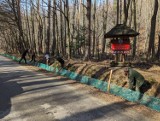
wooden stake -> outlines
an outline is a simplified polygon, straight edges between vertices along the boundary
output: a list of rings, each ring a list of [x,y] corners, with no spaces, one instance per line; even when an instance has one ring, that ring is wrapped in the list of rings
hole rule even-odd
[[[112,69],[110,72],[110,74],[108,82],[108,92],[110,92],[110,84],[113,71]]]

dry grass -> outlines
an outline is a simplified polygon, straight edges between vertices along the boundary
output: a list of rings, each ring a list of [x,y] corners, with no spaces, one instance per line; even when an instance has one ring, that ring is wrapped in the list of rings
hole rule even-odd
[[[114,70],[113,73],[111,83],[113,83],[122,87],[124,87],[128,88],[127,79],[124,75],[123,68],[124,67],[120,67],[112,68],[108,65],[110,65],[107,61],[99,62],[85,62],[73,60],[68,61],[67,59],[65,66],[65,69],[76,72],[76,73],[84,75],[101,80],[105,81],[109,81],[108,80],[111,68],[112,69]],[[152,87],[145,92],[147,95],[154,96],[160,98],[160,67],[156,65],[151,65],[148,67],[144,67],[147,65],[140,64],[140,67],[139,65],[134,68],[136,70],[142,74],[145,77],[146,81],[150,83]],[[50,64],[51,62],[51,66],[57,67],[60,68],[60,63],[56,61],[56,60],[52,58]],[[36,58],[39,62],[43,62],[44,64],[44,60],[43,55]],[[17,54],[11,54],[13,55],[20,58],[21,56]],[[28,58],[29,60],[29,57]]]
[[[109,67],[109,63],[103,62],[105,63],[86,62],[76,62],[72,60],[73,61],[67,62],[66,69],[72,71],[76,72],[76,73],[88,76],[94,78],[99,79],[104,81],[108,81],[109,76],[111,68],[112,70],[113,68],[113,73],[111,82],[119,86],[128,88],[128,85],[126,75],[125,77],[123,70],[125,69],[122,67],[118,67],[114,68]],[[152,85],[151,86],[145,93],[150,96],[155,96],[159,98],[160,98],[160,79],[159,81],[160,75],[160,67],[155,65],[153,65],[149,68],[147,69],[133,68],[142,74],[145,78],[147,82],[150,82],[148,83]],[[57,61],[54,62],[52,66],[60,67],[58,66],[60,66]]]

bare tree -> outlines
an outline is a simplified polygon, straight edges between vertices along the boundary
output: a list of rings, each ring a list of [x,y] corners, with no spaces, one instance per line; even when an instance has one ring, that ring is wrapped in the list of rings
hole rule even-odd
[[[103,36],[106,32],[107,26],[108,16],[108,12],[109,2],[110,1],[106,0],[106,2],[103,7],[104,11],[103,9]],[[103,38],[102,43],[102,53],[104,56],[106,45],[106,40],[107,39]],[[119,21],[117,18],[117,22]],[[119,13],[118,10],[117,12]],[[119,19],[118,15],[117,16]],[[117,2],[118,4],[118,1]],[[117,23],[117,24],[118,24],[119,23]]]
[[[154,47],[155,42],[155,38],[156,24],[157,14],[159,5],[158,7],[158,0],[154,0],[154,11],[151,21],[151,25],[150,34],[149,41],[148,54],[148,58],[150,55],[153,59],[155,56],[155,45]]]
[[[51,0],[48,0],[48,20],[47,29],[47,33],[46,46],[46,52],[50,52],[50,31],[51,27],[50,29],[51,25]]]
[[[53,0],[53,16],[52,20],[53,26],[52,25],[53,31],[53,36],[52,49],[52,54],[54,55],[56,51],[56,49],[59,49],[57,48],[56,47],[57,41],[56,43],[57,39],[56,41],[56,33],[57,35],[56,30],[56,13],[57,15],[56,10],[56,0]]]
[[[134,28],[136,32],[137,30],[137,23],[136,10],[136,4],[135,0],[133,0],[134,12]],[[135,36],[133,43],[133,51],[132,56],[135,57],[136,53],[136,49],[137,39]]]
[[[91,0],[87,0],[87,15],[88,25],[87,30],[87,34],[88,38],[87,36],[86,47],[86,52],[84,58],[86,60],[90,59],[91,55]]]
[[[156,54],[156,58],[159,59],[160,59],[160,34],[158,34],[158,49]]]
[[[124,23],[126,26],[128,18],[128,13],[131,1],[132,0],[125,1],[127,0],[124,0]]]

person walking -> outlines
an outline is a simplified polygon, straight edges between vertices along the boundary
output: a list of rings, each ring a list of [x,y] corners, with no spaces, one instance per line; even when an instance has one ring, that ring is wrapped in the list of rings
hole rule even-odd
[[[36,56],[34,51],[32,54],[32,58],[30,62],[32,62],[32,60],[35,64],[36,60]]]
[[[23,53],[20,60],[19,61],[19,65],[24,58],[25,64],[27,64],[26,60],[26,56],[29,51],[27,48]]]
[[[46,53],[44,57],[45,57],[46,63],[48,65],[49,65],[49,61],[50,59],[49,53]]]

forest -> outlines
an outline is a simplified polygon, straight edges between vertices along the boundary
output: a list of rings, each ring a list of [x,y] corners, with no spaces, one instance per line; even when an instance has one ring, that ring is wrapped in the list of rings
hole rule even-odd
[[[160,49],[160,0],[0,0],[0,119],[7,121],[15,120],[52,121],[82,121],[123,120],[121,121],[136,120],[141,120],[158,121],[160,118]]]
[[[0,55],[2,50],[7,54],[19,57],[29,50],[29,54],[35,53],[37,63],[44,63],[50,66],[58,68],[65,69],[70,72],[74,72],[80,75],[88,76],[89,78],[101,80],[107,82],[109,80],[113,83],[121,87],[125,87],[135,91],[138,91],[157,98],[160,98],[160,82],[159,78],[160,70],[160,15],[159,0],[0,0]],[[114,36],[107,37],[107,34],[118,26],[124,26],[136,34],[134,35],[126,35],[118,37],[112,37]],[[129,50],[127,53],[114,53],[112,46],[114,44],[113,41],[118,40],[119,44],[122,44],[123,38],[125,42],[129,42]],[[127,70],[129,74],[129,69],[134,69],[135,76],[132,80],[134,89],[130,86],[129,77],[124,74],[124,67],[132,67]],[[141,77],[142,85],[138,86],[138,82]],[[48,57],[47,61],[43,60]],[[136,74],[140,75],[139,79]],[[57,59],[57,56],[62,58]],[[29,55],[27,59],[31,58]]]
[[[9,53],[21,53],[27,48],[35,51],[39,55],[48,52],[53,55],[58,54],[66,58],[80,58],[86,60],[96,59],[100,60],[110,54],[110,40],[104,38],[104,34],[117,24],[123,24],[128,26],[141,34],[137,37],[131,38],[132,49],[129,55],[133,58],[139,57],[140,54],[144,56],[140,56],[146,59],[157,60],[159,59],[160,51],[160,37],[159,33],[160,29],[159,25],[160,23],[159,4],[158,0],[92,0],[0,0],[0,48],[4,50]]]

